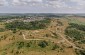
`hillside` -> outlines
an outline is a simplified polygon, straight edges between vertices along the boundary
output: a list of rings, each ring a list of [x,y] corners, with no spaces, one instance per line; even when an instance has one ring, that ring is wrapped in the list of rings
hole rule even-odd
[[[26,22],[23,21],[23,17],[22,19],[10,19],[10,21],[12,22],[5,22],[6,20],[4,20],[0,22],[0,55],[85,55],[85,21],[84,23],[85,19],[84,17],[59,17],[57,18],[47,18],[39,20],[35,20],[34,22],[34,20],[29,22],[26,21]],[[8,21],[9,21],[9,19],[7,20]]]

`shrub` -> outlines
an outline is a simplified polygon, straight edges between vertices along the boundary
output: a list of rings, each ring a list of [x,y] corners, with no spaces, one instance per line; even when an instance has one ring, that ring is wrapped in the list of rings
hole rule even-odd
[[[85,50],[76,50],[76,54],[79,55],[85,55]]]
[[[55,36],[51,36],[54,38],[58,38],[58,35],[55,33],[51,33]]]
[[[54,46],[53,44],[52,50],[57,50],[55,49],[59,48],[59,46],[55,44]]]
[[[24,47],[24,42],[17,42],[18,49],[22,49],[20,48]]]
[[[37,45],[41,47],[42,48],[44,48],[49,45],[48,44],[46,41],[42,41]]]
[[[6,30],[4,28],[0,28],[0,32],[4,32]]]
[[[58,25],[57,23],[58,26],[63,26],[63,23],[61,21],[57,20]]]
[[[78,43],[83,44],[81,43],[85,44],[85,40],[82,40]]]
[[[7,38],[4,34],[4,36],[0,36],[0,41],[3,40],[5,40]]]
[[[26,47],[30,47],[31,45],[31,43],[26,43],[25,45]]]

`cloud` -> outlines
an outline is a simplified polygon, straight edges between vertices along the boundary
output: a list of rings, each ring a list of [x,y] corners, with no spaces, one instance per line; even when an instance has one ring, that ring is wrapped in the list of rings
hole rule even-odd
[[[12,3],[12,5],[22,5],[27,4],[21,1],[23,0],[13,0]]]
[[[73,2],[77,3],[77,5],[85,5],[85,0],[70,0]]]
[[[42,0],[13,0],[12,3],[14,5],[28,5],[33,4],[42,3]]]
[[[9,1],[9,7],[11,3],[12,6],[26,6],[24,5],[31,6],[36,6],[39,7],[37,6],[42,7],[50,7],[55,8],[59,8],[63,9],[61,8],[74,9],[84,9],[85,7],[85,0],[11,0],[12,2]],[[8,4],[7,0],[0,0],[0,6],[7,5]]]
[[[76,5],[73,7],[72,8],[80,9],[84,9],[85,7],[85,0],[70,0],[71,2],[75,2]]]
[[[29,6],[36,6],[39,7],[37,6],[42,7],[50,7],[55,8],[59,8],[63,9],[61,8],[74,9],[84,9],[85,7],[85,0],[11,0],[12,2],[9,1],[9,6],[11,4],[13,6],[26,6],[24,5]],[[2,6],[3,5],[7,5],[8,4],[7,0],[0,0],[0,5]]]
[[[0,6],[8,5],[8,2],[5,0],[0,0]]]
[[[64,1],[62,3],[62,0],[13,0],[12,3],[12,5],[18,6],[22,6],[26,5],[31,6],[35,6],[48,7],[60,8],[67,7],[67,6]]]
[[[48,0],[46,1],[48,5],[55,7],[62,8],[60,7],[65,7],[68,6],[64,3],[66,2],[61,2],[61,0]]]

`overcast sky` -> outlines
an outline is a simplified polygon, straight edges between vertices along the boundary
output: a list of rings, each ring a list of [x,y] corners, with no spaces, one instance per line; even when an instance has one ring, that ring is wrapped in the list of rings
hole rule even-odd
[[[85,0],[0,0],[0,13],[85,13]]]

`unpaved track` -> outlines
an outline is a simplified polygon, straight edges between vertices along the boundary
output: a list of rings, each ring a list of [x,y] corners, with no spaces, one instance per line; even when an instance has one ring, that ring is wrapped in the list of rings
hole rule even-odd
[[[65,36],[59,33],[56,34],[59,34],[62,39],[64,40],[62,41],[65,41],[69,44],[74,48],[76,49],[83,50],[83,49],[78,47],[73,43],[69,41],[69,40],[64,37]],[[46,40],[44,39],[26,39],[25,35],[23,34],[24,41],[25,40]],[[48,38],[49,40],[55,41],[57,39]],[[60,41],[56,43],[62,42]],[[47,39],[47,38],[46,38],[46,39]]]
[[[63,40],[64,43],[65,41],[74,48],[79,50],[83,50],[83,49],[78,47],[73,43],[68,40],[65,36],[59,33],[57,33]],[[23,34],[24,41],[25,40],[45,40],[45,39],[43,36],[44,39],[26,39],[25,35]],[[49,38],[45,38],[47,39],[48,39],[55,42],[55,39]],[[60,41],[58,42],[56,43],[58,43],[62,42]]]
[[[43,39],[26,39],[25,35],[23,34],[24,41],[25,40],[45,40]]]
[[[84,49],[78,47],[73,43],[66,38],[65,35],[59,32],[58,33],[56,28],[56,34],[57,34],[63,39],[57,42],[56,39],[48,38],[43,37],[42,39],[26,39],[25,35],[23,34],[24,41],[25,40],[50,40],[54,42],[60,43],[63,42],[64,44],[65,41],[71,46],[75,49],[82,50]],[[56,23],[52,23],[54,24],[50,24],[52,25],[56,25]],[[51,31],[50,28],[49,31]],[[63,29],[63,28],[62,27],[62,29]]]

